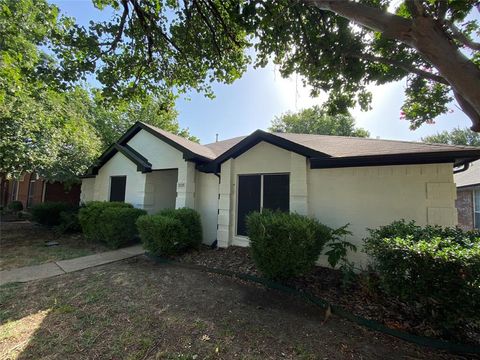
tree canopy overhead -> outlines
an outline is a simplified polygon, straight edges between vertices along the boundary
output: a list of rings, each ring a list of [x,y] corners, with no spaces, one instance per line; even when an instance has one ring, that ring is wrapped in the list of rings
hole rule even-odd
[[[296,113],[289,112],[275,118],[272,122],[269,131],[276,132],[301,133],[306,134],[333,135],[340,136],[369,137],[370,133],[366,130],[361,128],[356,128],[354,119],[349,115],[339,114],[341,115],[330,115],[318,106],[313,107],[302,110]]]
[[[72,23],[69,19],[60,17],[57,8],[43,1],[25,0],[0,0],[0,172],[2,176],[17,176],[24,172],[35,172],[49,180],[74,181],[92,164],[97,156],[136,121],[143,121],[192,139],[187,129],[181,129],[176,119],[177,114],[174,108],[174,98],[165,94],[147,94],[124,101],[106,102],[98,90],[91,91],[61,75],[64,68],[53,55],[45,50],[46,46],[65,36]]]
[[[106,96],[123,97],[138,92],[197,89],[211,95],[210,82],[215,81],[230,83],[241,76],[250,62],[263,67],[270,61],[278,64],[282,75],[300,74],[308,85],[312,86],[314,95],[324,90],[329,95],[326,105],[331,114],[345,113],[358,103],[364,110],[370,107],[371,95],[366,87],[370,84],[381,84],[406,79],[406,100],[402,107],[403,117],[411,122],[413,129],[448,111],[448,104],[455,98],[460,107],[471,120],[473,131],[480,131],[480,44],[474,40],[478,32],[478,21],[466,18],[479,5],[479,0],[406,0],[400,3],[390,0],[303,0],[92,0],[98,8],[103,9],[109,6],[114,9],[114,17],[107,21],[92,22],[88,28],[72,24],[52,43],[66,77],[93,72],[103,85]],[[255,48],[253,57],[247,55],[248,48]]]

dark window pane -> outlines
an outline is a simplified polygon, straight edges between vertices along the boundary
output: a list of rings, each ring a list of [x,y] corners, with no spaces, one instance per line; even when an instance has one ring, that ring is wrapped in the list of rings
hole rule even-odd
[[[116,176],[111,178],[110,200],[111,201],[124,202],[125,200],[126,177],[127,176]]]
[[[245,218],[250,213],[256,211],[260,211],[261,183],[261,175],[241,175],[238,180],[238,203],[237,226],[237,235],[247,235]]]
[[[263,208],[265,209],[278,210],[288,212],[290,207],[289,206],[289,174],[279,174],[277,175],[264,175],[263,184]]]
[[[27,207],[29,207],[33,206],[33,201],[35,186],[35,181],[30,181],[28,190]]]

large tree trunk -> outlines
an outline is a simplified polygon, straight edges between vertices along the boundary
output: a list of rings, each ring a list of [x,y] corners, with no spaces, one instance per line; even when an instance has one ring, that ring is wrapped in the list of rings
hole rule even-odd
[[[456,45],[452,43],[443,30],[429,17],[420,16],[410,20],[383,11],[379,9],[345,0],[336,1],[310,0],[309,2],[321,9],[333,11],[339,15],[373,30],[381,32],[388,37],[393,38],[414,48],[428,61],[451,86],[459,104],[467,116],[472,120],[472,131],[480,132],[480,69],[460,52]]]

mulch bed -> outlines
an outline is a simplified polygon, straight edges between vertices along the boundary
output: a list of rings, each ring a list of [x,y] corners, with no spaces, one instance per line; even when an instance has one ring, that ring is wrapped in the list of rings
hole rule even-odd
[[[290,280],[285,284],[300,291],[305,291],[327,301],[331,304],[339,305],[355,315],[382,323],[391,328],[422,336],[430,337],[462,343],[480,345],[480,329],[466,329],[460,338],[448,338],[441,331],[427,324],[424,320],[414,316],[410,307],[405,304],[385,296],[374,290],[367,275],[358,275],[347,287],[343,286],[342,273],[338,270],[317,266],[313,272],[307,275]],[[261,276],[250,256],[249,248],[245,248],[233,246],[225,249],[213,249],[204,245],[199,251],[193,251],[173,258],[177,261],[253,275]]]

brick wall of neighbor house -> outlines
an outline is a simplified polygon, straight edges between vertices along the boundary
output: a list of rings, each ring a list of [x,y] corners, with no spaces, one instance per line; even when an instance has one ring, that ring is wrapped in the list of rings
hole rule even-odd
[[[55,182],[53,183],[46,183],[46,185],[44,201],[55,202],[66,202],[74,205],[78,205],[80,201],[80,184],[75,184],[68,188],[65,188],[64,184],[59,182]]]
[[[458,226],[465,230],[469,230],[473,229],[474,223],[474,218],[473,207],[474,209],[473,200],[473,191],[470,187],[470,189],[457,189],[457,193],[456,206],[458,213]]]
[[[25,174],[18,182],[18,193],[17,200],[22,202],[24,208],[27,208],[29,188],[31,185],[31,180],[34,180],[33,197],[31,205],[34,205],[42,202],[43,194],[43,189],[44,181],[41,179],[37,179],[35,174]],[[13,181],[11,186],[13,188]]]
[[[14,180],[9,179],[7,185],[7,193],[5,197],[7,204],[14,200],[22,201],[23,207],[27,209],[29,188],[32,184],[31,180],[34,180],[33,185],[34,186],[33,191],[32,206],[46,201],[57,202],[65,202],[77,205],[80,200],[80,184],[73,185],[70,189],[66,190],[63,184],[59,182],[49,183],[41,178],[37,178],[34,174],[24,174],[21,178],[17,180],[17,191],[15,196],[14,193]]]

